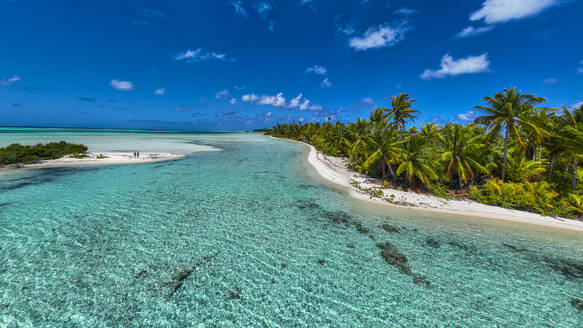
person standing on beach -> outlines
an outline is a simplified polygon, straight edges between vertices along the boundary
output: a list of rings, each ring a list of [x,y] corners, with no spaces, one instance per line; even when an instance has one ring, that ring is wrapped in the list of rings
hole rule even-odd
[[[137,155],[138,159],[140,155],[139,151],[138,150]]]
[[[134,152],[133,155],[134,159],[136,156],[136,152]]]

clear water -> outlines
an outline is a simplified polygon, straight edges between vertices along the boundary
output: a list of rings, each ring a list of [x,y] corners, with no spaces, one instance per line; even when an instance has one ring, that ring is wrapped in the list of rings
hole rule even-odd
[[[150,164],[25,170],[0,175],[0,327],[159,327],[163,326],[226,327],[254,326],[278,327],[413,327],[463,326],[470,327],[583,327],[583,312],[571,305],[572,298],[583,298],[583,235],[576,233],[378,206],[351,199],[346,191],[323,183],[305,163],[305,147],[255,134],[165,134],[108,132],[131,148],[153,138],[168,146],[197,144],[210,145],[224,150],[204,153],[176,161]],[[39,141],[58,139],[64,135],[77,142],[106,138],[97,132],[40,132],[35,132]],[[392,258],[393,266],[383,258],[377,244],[388,242],[407,259],[406,265]],[[22,136],[35,143],[30,131],[4,133],[0,132],[0,146]],[[400,231],[388,232],[380,226],[389,223]]]

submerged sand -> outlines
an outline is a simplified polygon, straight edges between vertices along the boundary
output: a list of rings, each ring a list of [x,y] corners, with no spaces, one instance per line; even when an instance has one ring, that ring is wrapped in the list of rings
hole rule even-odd
[[[350,188],[352,197],[390,206],[396,206],[443,213],[480,218],[508,221],[570,230],[583,232],[583,221],[550,217],[534,213],[488,205],[467,199],[453,199],[449,200],[428,194],[420,194],[415,192],[392,189],[383,186],[380,180],[346,169],[347,160],[343,158],[328,156],[317,150],[314,146],[301,142],[309,148],[308,161],[324,179],[344,187]],[[382,196],[372,196],[362,190],[371,188],[382,191]],[[358,188],[353,184],[357,182]]]

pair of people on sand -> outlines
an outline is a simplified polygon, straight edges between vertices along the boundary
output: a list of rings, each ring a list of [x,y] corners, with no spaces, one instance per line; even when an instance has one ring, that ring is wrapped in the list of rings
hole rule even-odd
[[[133,154],[135,158],[139,158],[140,154],[139,152],[134,152]]]

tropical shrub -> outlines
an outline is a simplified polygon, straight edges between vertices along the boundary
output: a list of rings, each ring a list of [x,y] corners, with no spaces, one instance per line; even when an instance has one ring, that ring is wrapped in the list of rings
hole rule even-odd
[[[471,195],[478,201],[487,204],[501,206],[507,208],[511,208],[530,211],[543,214],[553,214],[556,202],[557,193],[553,191],[553,186],[545,181],[517,183],[508,182],[504,183],[499,179],[495,178],[490,180],[481,187],[471,186],[470,191]]]
[[[4,148],[0,148],[0,165],[5,165],[35,162],[41,160],[57,159],[67,155],[71,155],[84,154],[87,150],[87,146],[80,144],[71,144],[64,141],[56,143],[55,142],[46,144],[28,145],[12,144]]]

